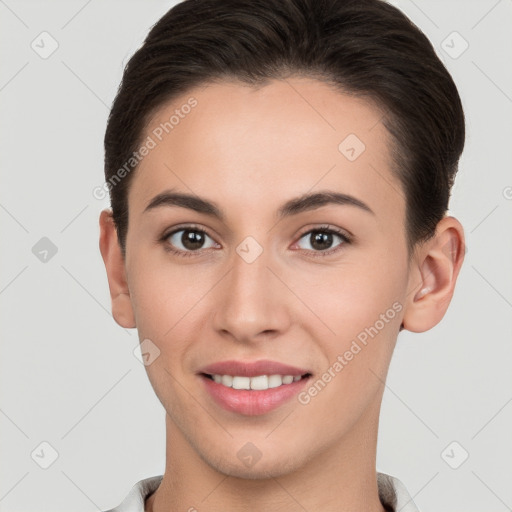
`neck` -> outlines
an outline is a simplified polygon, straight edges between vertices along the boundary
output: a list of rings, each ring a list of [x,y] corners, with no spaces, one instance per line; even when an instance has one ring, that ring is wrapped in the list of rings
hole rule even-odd
[[[146,501],[145,512],[207,511],[212,512],[230,511],[245,512],[339,512],[356,510],[367,512],[385,512],[379,498],[375,465],[380,399],[376,396],[376,401],[341,440],[334,446],[327,446],[297,470],[277,477],[253,479],[241,478],[221,473],[201,458],[170,417],[166,414],[166,469],[160,486]]]

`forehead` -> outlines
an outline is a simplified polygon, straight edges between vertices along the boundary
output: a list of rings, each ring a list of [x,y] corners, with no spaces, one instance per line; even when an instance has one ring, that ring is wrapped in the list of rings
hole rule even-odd
[[[130,211],[141,212],[154,195],[171,188],[222,201],[230,206],[260,211],[267,205],[279,205],[287,199],[321,188],[335,190],[356,196],[376,209],[401,217],[404,202],[399,184],[392,174],[388,133],[382,123],[383,115],[377,106],[365,100],[341,92],[322,82],[313,79],[293,78],[283,80],[274,80],[259,88],[233,82],[214,83],[194,88],[160,108],[148,124],[143,139],[151,138],[154,146],[140,163],[134,175],[129,194]]]

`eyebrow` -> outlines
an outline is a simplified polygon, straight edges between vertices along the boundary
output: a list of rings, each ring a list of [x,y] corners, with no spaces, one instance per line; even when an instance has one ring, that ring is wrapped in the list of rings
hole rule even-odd
[[[347,194],[330,191],[320,191],[320,192],[305,194],[287,201],[278,209],[278,218],[281,219],[307,211],[313,210],[329,204],[346,205],[356,207],[375,216],[375,214],[372,209],[362,201],[353,196]],[[224,213],[215,203],[195,195],[167,190],[153,197],[142,213],[161,207],[181,207],[193,210],[213,217],[224,222],[226,217]]]

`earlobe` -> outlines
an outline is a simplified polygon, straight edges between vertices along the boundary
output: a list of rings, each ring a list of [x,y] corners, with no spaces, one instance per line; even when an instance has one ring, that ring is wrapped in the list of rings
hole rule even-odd
[[[119,244],[111,209],[105,209],[100,214],[99,222],[100,228],[99,248],[105,265],[110,292],[112,307],[112,314],[115,320],[121,327],[128,328],[136,328],[135,319],[126,274],[125,261]]]
[[[411,272],[409,293],[406,301],[407,305],[403,319],[404,329],[414,332],[425,332],[439,323],[445,314],[453,295],[457,278],[464,259],[465,251],[464,231],[462,226],[458,220],[452,217],[444,217],[438,224],[434,238],[427,243],[419,252],[416,258],[416,271]]]

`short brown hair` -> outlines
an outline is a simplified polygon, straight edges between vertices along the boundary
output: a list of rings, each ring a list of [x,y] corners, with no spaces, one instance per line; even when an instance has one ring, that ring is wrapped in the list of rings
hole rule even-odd
[[[185,0],[172,8],[152,27],[143,44],[128,61],[108,119],[105,136],[105,175],[107,183],[112,184],[112,178],[140,145],[146,124],[159,107],[191,88],[219,78],[262,86],[269,80],[297,75],[317,78],[348,93],[373,100],[386,113],[382,121],[392,137],[393,172],[402,185],[406,203],[406,234],[409,251],[420,241],[425,241],[434,235],[437,224],[446,212],[465,137],[465,121],[461,101],[454,82],[426,36],[398,9],[380,0]],[[112,209],[120,245],[124,256],[128,226],[127,196],[133,170],[109,189]]]

